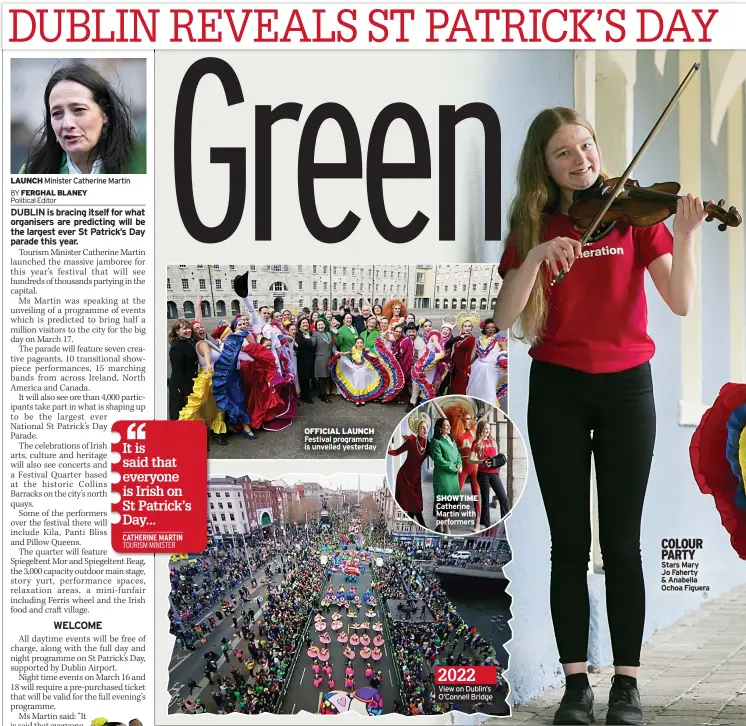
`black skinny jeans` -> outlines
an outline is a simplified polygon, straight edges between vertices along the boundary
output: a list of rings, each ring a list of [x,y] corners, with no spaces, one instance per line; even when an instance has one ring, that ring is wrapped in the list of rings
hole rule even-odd
[[[605,575],[607,609],[615,666],[638,666],[645,618],[645,594],[640,548],[641,516],[654,447],[656,420],[651,373],[648,363],[617,373],[591,374],[534,360],[531,368],[528,410],[528,432],[536,472],[549,523],[552,541],[550,598],[553,623],[561,664],[587,661],[589,614],[587,576],[591,544],[590,509],[590,479],[592,454],[596,470],[600,544]]]
[[[480,524],[486,527],[491,526],[490,517],[490,489],[495,494],[499,503],[501,515],[499,519],[503,519],[509,513],[510,509],[506,493],[500,477],[498,473],[477,472],[477,480],[479,485],[481,502],[481,511]]]

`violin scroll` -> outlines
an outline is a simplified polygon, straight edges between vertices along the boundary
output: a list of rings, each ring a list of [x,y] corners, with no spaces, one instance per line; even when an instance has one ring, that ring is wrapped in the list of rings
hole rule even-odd
[[[727,203],[722,198],[717,205],[709,203],[704,207],[707,213],[706,222],[710,222],[714,219],[719,220],[718,230],[722,232],[727,230],[728,227],[738,227],[742,222],[742,217],[734,206],[731,206],[726,213],[724,206]]]

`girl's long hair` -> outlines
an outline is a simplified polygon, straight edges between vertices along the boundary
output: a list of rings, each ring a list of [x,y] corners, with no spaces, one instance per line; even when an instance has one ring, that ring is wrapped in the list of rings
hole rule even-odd
[[[44,93],[44,122],[36,131],[32,139],[28,156],[24,169],[24,173],[55,174],[59,172],[65,153],[57,140],[52,126],[49,99],[52,89],[59,83],[65,81],[76,82],[88,88],[94,101],[106,115],[107,122],[103,129],[99,143],[91,152],[92,159],[101,158],[105,172],[109,174],[126,174],[135,145],[136,136],[128,106],[101,74],[85,63],[73,63],[58,70],[49,78]]]
[[[493,438],[490,429],[490,423],[485,420],[481,420],[478,425],[475,436],[475,445],[480,453],[484,446],[484,442],[480,443],[480,439],[483,434],[486,428],[488,432],[487,440],[493,440]]]
[[[518,166],[516,195],[510,207],[507,240],[514,245],[521,264],[531,249],[543,242],[545,215],[557,209],[560,201],[560,188],[549,174],[546,162],[546,148],[553,135],[564,125],[581,125],[589,131],[598,149],[595,132],[589,123],[574,109],[563,107],[557,107],[544,110],[538,114],[531,124],[522,150]],[[537,277],[527,303],[519,318],[518,330],[514,328],[513,333],[516,338],[531,344],[540,339],[545,329],[547,316],[547,280],[542,266]]]

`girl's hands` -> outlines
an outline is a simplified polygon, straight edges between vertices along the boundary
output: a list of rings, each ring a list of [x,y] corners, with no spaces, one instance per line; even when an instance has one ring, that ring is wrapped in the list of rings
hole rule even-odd
[[[555,276],[559,274],[561,269],[567,272],[577,258],[581,256],[582,248],[579,240],[565,237],[556,237],[535,247],[530,250],[529,254],[536,262],[545,263],[550,267]]]
[[[680,196],[677,205],[677,210],[674,219],[673,229],[675,237],[689,237],[701,224],[707,215],[704,209],[705,205],[701,199],[690,194]]]

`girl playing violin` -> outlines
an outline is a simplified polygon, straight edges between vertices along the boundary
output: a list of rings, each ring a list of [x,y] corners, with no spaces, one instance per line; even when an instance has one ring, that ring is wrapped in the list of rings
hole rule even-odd
[[[518,338],[530,344],[531,367],[527,421],[529,440],[552,539],[550,601],[556,642],[566,678],[565,692],[555,716],[555,724],[587,724],[593,721],[593,693],[589,685],[586,666],[589,625],[587,575],[591,544],[590,513],[590,466],[594,456],[597,481],[600,539],[605,574],[606,598],[615,670],[610,693],[606,724],[643,724],[637,679],[645,613],[645,595],[640,550],[640,523],[654,445],[656,420],[650,363],[656,347],[647,332],[647,311],[644,284],[646,268],[663,300],[676,315],[685,316],[690,311],[696,284],[694,233],[706,216],[702,200],[689,194],[679,199],[671,234],[663,222],[646,228],[617,224],[601,240],[581,249],[580,236],[567,214],[575,193],[591,188],[602,173],[602,157],[593,128],[575,110],[560,107],[542,111],[530,125],[519,163],[516,196],[510,212],[508,240],[498,269],[503,281],[493,314],[497,329],[506,329],[519,320]],[[561,270],[570,274],[553,286],[549,284]]]

